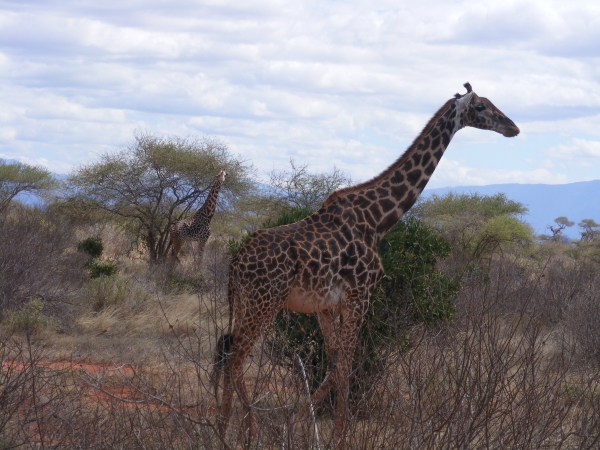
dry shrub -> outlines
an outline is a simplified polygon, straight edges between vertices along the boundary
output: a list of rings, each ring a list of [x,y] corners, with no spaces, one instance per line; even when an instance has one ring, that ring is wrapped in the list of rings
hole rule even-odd
[[[9,311],[7,317],[4,322],[5,328],[10,332],[22,332],[34,334],[38,334],[50,328],[53,328],[54,322],[53,318],[45,316],[42,312],[44,305],[39,299],[32,299],[17,311]]]
[[[569,268],[572,273],[566,274],[571,283],[571,287],[568,292],[570,294],[563,303],[563,309],[564,323],[574,345],[574,351],[579,361],[586,367],[599,369],[600,363],[600,266],[588,260],[584,260],[574,267]]]
[[[151,294],[133,277],[106,276],[102,276],[90,280],[83,293],[85,299],[89,304],[94,312],[98,312],[109,307],[121,306],[130,310],[134,310],[140,307],[149,299]]]
[[[62,220],[46,212],[34,209],[18,208],[0,220],[0,279],[0,319],[11,310],[19,310],[32,299],[38,299],[43,302],[45,308],[65,322],[70,316],[70,310],[65,307],[72,293],[81,286],[86,277],[83,266],[87,257],[74,251],[75,244],[70,226]]]
[[[103,255],[110,260],[114,260],[128,256],[132,253],[134,246],[134,239],[121,227],[113,223],[107,222],[103,222],[83,227],[79,227],[76,231],[76,237],[78,242],[90,237],[101,237],[104,248]]]
[[[386,362],[366,401],[350,414],[346,436],[350,448],[429,449],[486,448],[597,448],[600,444],[600,375],[596,368],[581,363],[582,354],[592,355],[596,344],[584,346],[596,336],[598,277],[594,267],[553,260],[535,266],[509,257],[493,260],[490,265],[465,271],[463,287],[456,301],[457,313],[452,322],[439,327],[413,329],[407,341],[389,343],[380,350]],[[205,254],[203,287],[196,292],[172,296],[161,293],[160,284],[142,284],[157,295],[127,316],[124,302],[88,317],[87,330],[93,329],[102,316],[110,320],[115,334],[128,337],[159,334],[157,352],[140,353],[125,366],[92,370],[39,368],[41,346],[31,343],[11,350],[10,360],[20,361],[21,372],[13,367],[9,379],[26,373],[28,382],[10,383],[7,412],[0,420],[4,427],[2,445],[49,446],[64,448],[299,448],[331,448],[332,418],[326,409],[294,427],[294,415],[307,398],[306,386],[296,367],[282,367],[271,360],[274,351],[263,341],[248,360],[245,376],[257,425],[255,434],[248,440],[244,424],[244,411],[237,399],[228,433],[223,442],[216,433],[216,401],[209,377],[216,338],[227,323],[227,306],[225,300],[227,259],[218,241]],[[111,343],[117,338],[109,332],[101,337]]]
[[[193,268],[193,263],[185,260],[173,269],[166,265],[149,265],[138,261],[129,262],[121,261],[119,265],[122,269],[118,275],[111,277],[101,277],[90,281],[82,293],[82,303],[88,305],[88,312],[80,317],[77,321],[84,333],[107,334],[114,336],[164,336],[174,332],[177,336],[192,335],[202,332],[203,336],[216,336],[227,323],[227,309],[225,297],[229,257],[225,254],[224,245],[221,240],[213,240],[207,245],[204,255],[204,270],[200,274]]]

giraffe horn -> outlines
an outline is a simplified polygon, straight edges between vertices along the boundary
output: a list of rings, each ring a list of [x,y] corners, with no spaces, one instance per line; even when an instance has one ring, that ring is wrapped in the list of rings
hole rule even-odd
[[[472,87],[469,82],[466,82],[463,86],[467,89],[467,93],[471,93],[472,91]]]

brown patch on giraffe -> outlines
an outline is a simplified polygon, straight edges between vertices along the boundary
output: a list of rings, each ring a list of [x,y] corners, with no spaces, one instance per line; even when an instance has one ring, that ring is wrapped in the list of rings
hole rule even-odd
[[[393,196],[397,199],[402,199],[408,190],[406,186],[402,184],[403,185],[392,186],[391,188],[391,192]]]
[[[407,180],[410,184],[411,186],[415,186],[416,184],[420,179],[422,175],[422,171],[419,169],[415,169],[407,174]]]

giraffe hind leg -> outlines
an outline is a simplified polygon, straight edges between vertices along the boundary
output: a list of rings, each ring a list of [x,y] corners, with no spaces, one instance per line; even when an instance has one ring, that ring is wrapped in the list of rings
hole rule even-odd
[[[232,334],[232,349],[229,357],[225,360],[223,392],[221,406],[218,418],[217,429],[224,439],[232,411],[233,397],[234,390],[236,391],[243,406],[246,411],[245,422],[245,431],[252,435],[255,433],[254,424],[250,401],[243,377],[243,366],[246,359],[260,335],[260,329],[256,327],[243,326],[236,330]]]

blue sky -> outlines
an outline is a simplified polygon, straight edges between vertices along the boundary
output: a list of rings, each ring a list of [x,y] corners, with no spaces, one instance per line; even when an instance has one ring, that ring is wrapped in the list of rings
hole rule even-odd
[[[430,116],[468,80],[479,95],[486,97],[517,123],[523,132],[511,140],[494,133],[466,128],[456,135],[431,181],[429,187],[507,183],[566,183],[600,178],[600,3],[587,1],[450,1],[446,0],[398,1],[180,1],[176,2],[153,0],[58,1],[0,0],[0,157],[42,165],[62,174],[94,160],[101,152],[112,151],[130,142],[136,129],[160,135],[200,135],[224,140],[233,152],[252,162],[263,176],[272,169],[284,169],[291,157],[317,171],[329,171],[335,165],[360,182],[382,171],[402,153],[426,123]]]

